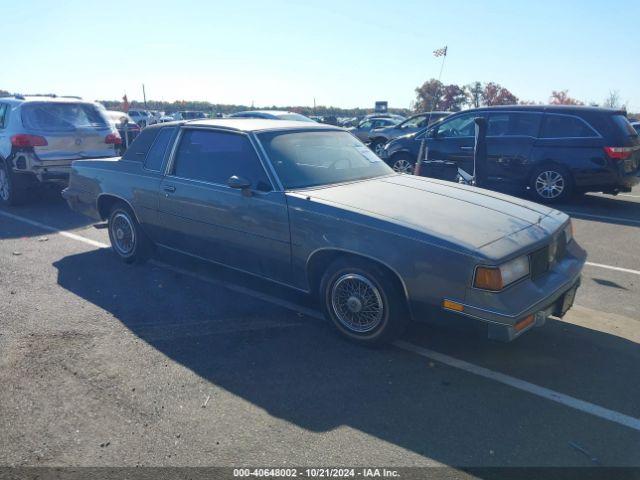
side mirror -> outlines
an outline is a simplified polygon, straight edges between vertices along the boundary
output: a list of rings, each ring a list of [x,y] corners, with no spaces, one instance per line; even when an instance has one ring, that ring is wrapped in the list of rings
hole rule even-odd
[[[250,186],[251,186],[250,182],[244,178],[234,175],[227,180],[227,185],[232,188],[236,189],[240,189],[245,196],[251,196]]]

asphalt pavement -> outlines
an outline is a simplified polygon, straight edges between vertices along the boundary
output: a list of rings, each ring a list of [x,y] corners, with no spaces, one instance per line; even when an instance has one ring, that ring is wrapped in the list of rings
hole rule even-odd
[[[640,292],[640,188],[625,196],[589,195],[560,207],[573,215],[576,238],[590,254],[575,306],[562,321],[556,319],[508,344],[487,341],[477,330],[458,326],[413,325],[400,342],[378,350],[360,347],[340,338],[318,314],[314,302],[300,294],[221,268],[165,253],[144,266],[123,265],[108,248],[107,230],[95,228],[91,220],[72,213],[54,191],[23,207],[0,210],[0,465],[67,466],[368,466],[640,466]]]

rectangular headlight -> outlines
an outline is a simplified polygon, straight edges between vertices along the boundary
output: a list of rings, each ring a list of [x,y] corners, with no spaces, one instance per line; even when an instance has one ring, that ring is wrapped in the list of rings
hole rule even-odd
[[[568,244],[572,241],[574,237],[573,230],[573,226],[571,220],[569,220],[569,222],[565,228],[564,230],[566,242],[566,244]]]
[[[529,275],[529,259],[527,254],[517,258],[496,267],[490,267],[480,266],[476,268],[474,283],[474,287],[488,290],[497,291],[501,290],[511,284]]]

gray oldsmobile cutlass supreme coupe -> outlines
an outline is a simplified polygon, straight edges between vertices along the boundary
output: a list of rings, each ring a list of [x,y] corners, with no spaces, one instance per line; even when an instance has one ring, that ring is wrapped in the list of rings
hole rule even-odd
[[[221,264],[318,296],[325,313],[345,336],[369,345],[388,341],[400,334],[409,320],[450,319],[462,315],[487,324],[489,337],[508,341],[553,316],[561,317],[572,305],[586,255],[573,238],[569,217],[554,209],[494,192],[440,181],[395,173],[360,141],[342,129],[320,124],[259,119],[222,119],[169,123],[145,128],[122,158],[74,161],[69,186],[63,193],[71,208],[98,219],[108,219],[108,231],[114,252],[126,262],[144,261],[156,245]]]

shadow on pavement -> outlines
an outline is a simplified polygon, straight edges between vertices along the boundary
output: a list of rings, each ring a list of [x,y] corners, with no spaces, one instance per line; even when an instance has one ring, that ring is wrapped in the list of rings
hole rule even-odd
[[[329,324],[245,295],[154,266],[131,267],[114,261],[111,251],[96,250],[63,258],[55,263],[59,286],[111,313],[119,322],[158,351],[209,381],[275,416],[311,432],[325,432],[346,426],[440,463],[454,466],[589,465],[588,459],[567,445],[575,440],[595,451],[603,465],[636,464],[640,436],[637,432],[490,381],[431,361],[393,347],[374,350],[357,346],[339,338]],[[508,345],[417,325],[409,331],[409,341],[590,401],[634,415],[639,415],[640,384],[631,380],[638,377],[638,345],[621,338],[561,322],[555,322]],[[210,272],[219,281],[243,282],[217,269]]]

